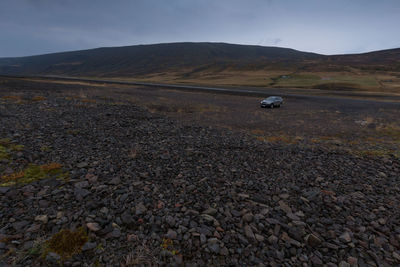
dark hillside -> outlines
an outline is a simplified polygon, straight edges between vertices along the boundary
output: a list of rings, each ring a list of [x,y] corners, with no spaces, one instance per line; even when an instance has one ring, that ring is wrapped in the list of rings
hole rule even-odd
[[[10,58],[0,59],[0,73],[7,74],[47,74],[92,75],[119,76],[144,74],[181,68],[195,68],[202,65],[227,65],[237,68],[242,68],[246,64],[268,64],[280,61],[299,61],[317,59],[324,56],[311,53],[307,53],[285,48],[227,44],[223,43],[172,43],[168,44],[144,45],[109,48],[105,48],[50,54],[18,58]]]

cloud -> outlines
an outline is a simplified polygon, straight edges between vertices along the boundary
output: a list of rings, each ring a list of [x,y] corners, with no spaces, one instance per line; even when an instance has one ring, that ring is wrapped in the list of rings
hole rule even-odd
[[[263,38],[256,44],[258,45],[265,46],[269,46],[273,45],[274,46],[278,46],[281,42],[282,44],[282,39],[280,38]]]
[[[388,46],[400,46],[400,35],[398,35],[398,15],[400,11],[400,1],[394,0],[369,1],[365,0],[346,1],[308,0],[301,1],[293,0],[181,0],[95,0],[0,0],[0,7],[0,46],[0,56],[17,56],[69,50],[85,49],[103,46],[117,46],[150,43],[189,41],[211,41],[291,47],[300,50],[331,54],[352,51],[364,52],[363,47],[367,49],[371,48],[382,49]]]

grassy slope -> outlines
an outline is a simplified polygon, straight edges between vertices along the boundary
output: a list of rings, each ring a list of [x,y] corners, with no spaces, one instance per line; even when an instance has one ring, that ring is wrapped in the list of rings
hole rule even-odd
[[[400,93],[400,49],[387,50],[355,55],[326,56],[283,48],[236,45],[220,43],[175,43],[95,49],[19,58],[0,59],[0,73],[13,74],[65,75],[72,76],[101,77],[124,79],[138,81],[213,85],[306,88],[312,88],[342,90],[357,90],[396,93]]]

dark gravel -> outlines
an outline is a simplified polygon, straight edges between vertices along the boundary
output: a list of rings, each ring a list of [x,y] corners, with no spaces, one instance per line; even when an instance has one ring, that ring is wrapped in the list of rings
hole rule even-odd
[[[84,246],[82,252],[65,261],[64,266],[89,266],[93,264],[112,266],[141,264],[198,266],[211,265],[254,266],[400,266],[400,176],[400,162],[395,157],[379,158],[358,157],[323,147],[309,148],[298,145],[278,145],[261,142],[248,135],[185,124],[154,114],[127,103],[116,105],[110,102],[85,102],[48,95],[46,100],[36,101],[25,100],[21,103],[11,100],[0,100],[0,138],[10,138],[17,144],[25,145],[23,151],[12,152],[11,158],[0,160],[0,174],[12,173],[31,164],[61,163],[70,174],[70,180],[45,179],[20,187],[0,188],[0,265],[34,266],[53,265],[60,257],[52,252],[44,259],[31,250],[62,229],[75,229],[83,225],[89,233],[89,240]]]

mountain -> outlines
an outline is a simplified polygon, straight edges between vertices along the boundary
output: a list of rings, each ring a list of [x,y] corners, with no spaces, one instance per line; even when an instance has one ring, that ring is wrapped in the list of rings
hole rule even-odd
[[[331,89],[382,91],[400,93],[400,48],[372,52],[360,54],[336,55],[327,56],[314,53],[303,52],[287,48],[255,46],[220,43],[168,43],[166,44],[140,45],[120,47],[113,47],[13,58],[0,58],[0,74],[17,75],[59,75],[89,77],[101,77],[127,79],[148,82],[179,83],[238,86],[256,86]]]
[[[220,43],[170,43],[166,44],[141,45],[121,47],[103,48],[41,55],[16,58],[6,58],[0,59],[0,73],[7,74],[60,74],[84,76],[90,75],[111,76],[125,76],[146,74],[163,71],[177,70],[183,68],[188,69],[201,67],[220,66],[230,66],[236,69],[244,69],[249,64],[263,65],[281,62],[293,62],[316,59],[324,57],[318,54],[302,52],[286,48],[239,45]]]

